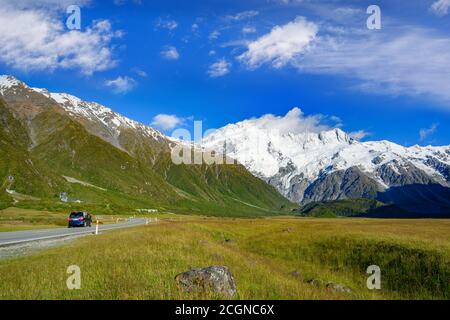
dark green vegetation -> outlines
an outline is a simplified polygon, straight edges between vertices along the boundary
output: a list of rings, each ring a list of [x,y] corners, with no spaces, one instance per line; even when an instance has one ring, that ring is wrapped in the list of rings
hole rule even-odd
[[[294,212],[302,216],[315,217],[348,217],[361,216],[377,211],[388,208],[386,205],[376,200],[370,199],[350,199],[346,200],[342,200],[318,202],[314,202],[303,206]]]
[[[450,220],[320,219],[298,218],[264,218],[254,219],[212,218],[193,216],[161,215],[159,223],[82,238],[75,243],[26,256],[0,260],[0,299],[180,299],[217,298],[207,292],[192,294],[181,292],[174,279],[176,275],[189,269],[220,265],[228,266],[237,281],[237,299],[450,299],[448,282],[450,274]],[[381,290],[370,291],[366,285],[367,277],[366,268],[374,264],[381,268]],[[81,268],[81,290],[67,290],[67,267],[75,264]],[[350,288],[351,292],[336,292],[326,287],[329,281]]]
[[[442,213],[435,213],[427,211],[427,209],[422,208],[417,204],[419,210],[413,211],[408,210],[402,206],[398,206],[394,204],[387,204],[374,199],[348,199],[342,200],[316,202],[312,202],[294,210],[295,215],[307,217],[356,217],[379,218],[449,218],[449,211]],[[440,209],[444,207],[436,206]],[[430,186],[426,186],[424,187],[431,188]],[[413,203],[414,199],[410,201]]]
[[[292,208],[292,204],[281,196],[276,190],[251,174],[242,165],[173,165],[170,156],[170,140],[145,138],[137,132],[123,130],[118,139],[120,147],[115,146],[94,131],[93,123],[87,123],[67,113],[55,102],[24,87],[16,88],[15,94],[6,95],[4,100],[0,99],[0,209],[11,206],[54,211],[87,210],[103,213],[131,213],[138,209],[158,209],[177,213],[236,216],[281,214]],[[59,198],[60,192],[68,192],[70,203],[62,203]],[[14,176],[14,182],[8,181],[8,176]]]
[[[366,199],[350,199],[348,200],[344,200],[321,202],[314,202],[303,206],[297,210],[298,214],[302,216],[317,217],[327,217],[350,216],[360,215],[358,214],[364,213],[373,208],[375,208],[381,205],[376,200]]]

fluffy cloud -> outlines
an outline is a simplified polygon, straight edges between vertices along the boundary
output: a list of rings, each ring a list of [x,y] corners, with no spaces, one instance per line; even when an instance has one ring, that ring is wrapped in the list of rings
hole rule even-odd
[[[246,64],[249,68],[253,69],[258,67],[265,63],[270,63],[276,68],[281,68],[298,56],[308,50],[310,44],[316,37],[318,30],[318,26],[312,22],[308,22],[304,17],[297,17],[294,21],[282,26],[277,26],[272,29],[271,32],[250,43],[246,52],[239,56],[238,59]]]
[[[180,56],[178,50],[177,52],[177,48],[173,46],[166,46],[161,52],[161,56],[166,59],[171,60],[178,60]]]
[[[317,25],[307,21],[303,18],[298,18],[288,24],[274,27],[271,32],[248,44],[248,50],[237,58],[251,69],[255,69],[266,63],[271,63],[276,69],[288,65],[294,66],[302,73],[341,75],[353,80],[353,87],[370,93],[398,95],[423,95],[437,100],[450,101],[450,92],[447,79],[450,72],[450,38],[434,30],[410,25],[402,26],[391,26],[391,32],[374,32],[365,29],[346,27],[335,28],[325,25],[321,25],[320,33]]]
[[[430,6],[431,11],[440,16],[442,16],[447,15],[450,8],[450,0],[438,0],[434,2],[431,7]]]
[[[133,78],[126,76],[119,76],[118,78],[111,80],[107,80],[105,83],[106,86],[112,88],[114,93],[120,94],[124,94],[129,92],[135,88],[137,84],[137,83]]]
[[[285,134],[291,133],[296,134],[307,132],[312,132],[316,133],[332,129],[337,126],[326,124],[332,118],[322,115],[314,115],[306,116],[300,108],[295,107],[284,116],[278,116],[271,114],[267,114],[259,118],[250,119],[246,121],[259,128],[270,131],[271,130],[275,130]]]
[[[169,130],[173,129],[179,125],[183,124],[186,120],[183,118],[178,117],[175,115],[163,114],[159,114],[153,118],[153,122],[151,124],[154,126],[159,128],[163,130]]]
[[[438,127],[438,124],[431,124],[433,125],[429,128],[424,128],[420,129],[419,133],[420,141],[423,141],[431,135],[435,133]]]
[[[229,73],[231,67],[231,63],[224,59],[221,59],[209,66],[208,72],[209,76],[214,78],[223,76]]]
[[[450,100],[450,92],[447,79],[450,72],[450,38],[439,34],[432,30],[410,26],[397,28],[395,32],[386,33],[351,31],[319,37],[306,55],[292,62],[302,72],[325,74],[339,74],[357,81],[354,87],[373,93],[384,93],[398,95],[424,95],[443,100]]]
[[[49,1],[27,1],[23,0],[13,4],[5,4],[0,7],[0,62],[19,70],[30,71],[36,70],[75,69],[80,70],[83,74],[90,75],[95,72],[109,69],[115,66],[116,62],[113,57],[111,42],[113,38],[121,36],[118,32],[113,31],[110,23],[106,20],[98,21],[82,31],[69,30],[65,27],[61,14],[65,12],[59,5],[65,2]]]
[[[360,131],[351,132],[347,134],[352,138],[356,140],[361,140],[373,134],[364,130],[358,130]]]

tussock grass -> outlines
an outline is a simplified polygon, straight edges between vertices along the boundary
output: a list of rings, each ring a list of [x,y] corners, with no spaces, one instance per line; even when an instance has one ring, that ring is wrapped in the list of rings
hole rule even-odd
[[[450,260],[443,251],[420,246],[414,246],[386,241],[379,241],[375,239],[345,238],[334,237],[329,239],[318,241],[311,247],[312,251],[311,260],[333,267],[350,269],[361,274],[365,272],[364,267],[375,264],[381,268],[384,280],[384,286],[388,289],[409,298],[423,298],[434,297],[442,299],[450,299],[450,268],[449,264]]]
[[[448,285],[450,246],[450,220],[419,220],[313,219],[283,218],[248,219],[226,219],[191,217],[167,216],[161,223],[83,238],[68,246],[56,248],[30,256],[0,261],[0,299],[203,299],[220,297],[201,292],[192,294],[181,292],[173,279],[176,275],[191,268],[218,265],[228,266],[236,279],[239,299],[448,299]],[[366,268],[373,263],[382,268],[382,291],[371,291],[366,288]],[[67,268],[70,264],[80,266],[82,273],[82,289],[70,291],[66,288]],[[339,293],[328,291],[324,285],[313,285],[307,282],[311,279],[319,279],[325,284],[330,281],[350,287],[353,293]]]

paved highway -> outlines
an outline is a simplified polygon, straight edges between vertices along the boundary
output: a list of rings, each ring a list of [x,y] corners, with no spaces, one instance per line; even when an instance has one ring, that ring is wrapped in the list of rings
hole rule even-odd
[[[35,241],[44,240],[74,236],[91,234],[95,233],[96,228],[94,223],[92,227],[82,228],[58,228],[34,230],[11,232],[0,232],[0,246],[5,246],[18,244]],[[131,219],[127,221],[115,224],[99,225],[99,232],[138,226],[146,224],[146,219]]]

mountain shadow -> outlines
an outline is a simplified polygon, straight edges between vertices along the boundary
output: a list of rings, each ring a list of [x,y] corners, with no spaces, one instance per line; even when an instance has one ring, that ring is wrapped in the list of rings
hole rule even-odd
[[[394,217],[442,218],[442,217],[450,218],[450,189],[439,184],[411,184],[411,185],[392,187],[383,192],[378,193],[377,200],[386,204],[389,206],[377,208],[367,214],[368,216],[388,217],[394,218]],[[398,214],[395,214],[396,210],[392,210],[392,212],[387,212],[386,209],[390,206],[402,209]]]

